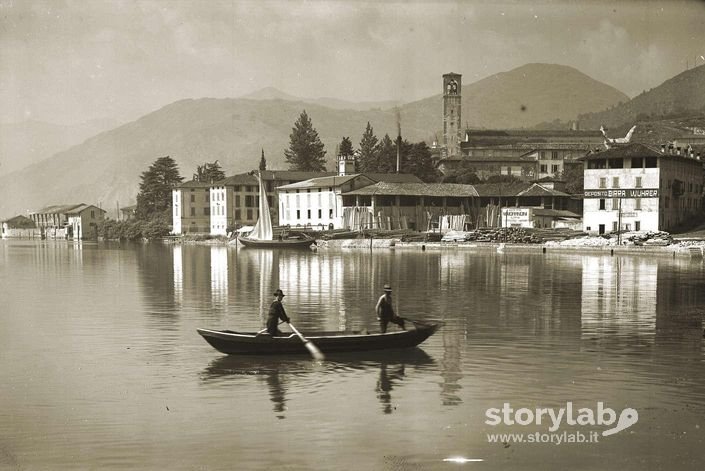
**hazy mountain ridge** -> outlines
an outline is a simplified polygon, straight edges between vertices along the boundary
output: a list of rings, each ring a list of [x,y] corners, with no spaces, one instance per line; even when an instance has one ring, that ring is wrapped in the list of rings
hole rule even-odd
[[[531,127],[543,122],[558,119],[565,121],[575,120],[579,114],[588,111],[599,111],[628,100],[628,96],[614,88],[591,78],[572,67],[552,64],[527,64],[511,71],[499,73],[470,84],[462,84],[462,116],[463,124],[473,128],[514,128]],[[442,94],[403,106],[404,110],[414,115],[425,116],[435,111],[440,114],[442,108]]]
[[[684,114],[690,112],[705,113],[705,64],[691,69],[687,70],[656,87],[646,91],[629,101],[602,112],[582,114],[578,117],[582,127],[589,128],[598,128],[602,125],[616,127],[630,124],[644,118],[657,119],[671,115]]]
[[[272,90],[267,90],[273,99],[256,100],[251,98],[225,99],[204,98],[180,100],[115,129],[97,135],[38,164],[0,178],[0,219],[51,204],[82,202],[99,204],[113,213],[118,201],[122,207],[134,203],[141,173],[158,157],[169,155],[175,159],[183,176],[190,179],[197,165],[218,159],[227,175],[256,169],[263,148],[269,169],[287,169],[283,152],[288,146],[291,128],[303,109],[307,111],[327,150],[328,169],[334,169],[334,151],[343,136],[349,136],[356,148],[367,123],[371,123],[379,139],[386,133],[395,138],[397,131],[396,109],[358,111],[334,109],[326,106],[277,98]],[[600,106],[609,106],[627,98],[624,94],[593,80],[571,67],[531,64],[463,87],[463,121],[472,126],[489,128],[531,126],[550,117],[575,117],[579,111],[595,110]],[[435,135],[442,141],[442,97],[437,96],[400,106],[402,136],[412,142],[425,140],[430,144]],[[527,108],[525,112],[520,111],[521,104]]]
[[[273,87],[267,87],[262,89],[241,97],[242,98],[257,100],[282,100],[309,103],[334,109],[363,111],[372,110],[383,110],[402,105],[399,102],[391,100],[377,102],[373,101],[353,102],[330,97],[308,98],[297,97],[286,93]]]

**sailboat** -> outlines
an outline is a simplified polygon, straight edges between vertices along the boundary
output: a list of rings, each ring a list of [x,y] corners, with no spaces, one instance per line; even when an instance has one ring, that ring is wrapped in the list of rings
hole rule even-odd
[[[306,248],[315,243],[314,239],[304,234],[293,236],[280,236],[274,239],[268,200],[267,202],[266,191],[260,173],[256,173],[259,186],[259,216],[253,230],[247,236],[238,235],[236,239],[246,247],[271,248]]]

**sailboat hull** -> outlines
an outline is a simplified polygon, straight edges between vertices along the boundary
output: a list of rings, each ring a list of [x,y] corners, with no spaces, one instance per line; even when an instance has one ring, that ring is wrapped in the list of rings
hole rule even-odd
[[[265,240],[253,239],[242,236],[238,236],[237,239],[243,246],[257,248],[307,248],[316,243],[315,240],[309,237],[303,238],[292,238],[272,240]]]

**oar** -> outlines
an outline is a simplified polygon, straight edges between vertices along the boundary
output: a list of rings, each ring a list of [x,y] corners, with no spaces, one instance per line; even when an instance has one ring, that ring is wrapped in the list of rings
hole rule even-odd
[[[297,336],[301,339],[305,346],[309,351],[314,359],[319,360],[324,360],[325,358],[323,354],[317,347],[314,343],[304,337],[294,326],[294,325],[289,322],[289,326]]]

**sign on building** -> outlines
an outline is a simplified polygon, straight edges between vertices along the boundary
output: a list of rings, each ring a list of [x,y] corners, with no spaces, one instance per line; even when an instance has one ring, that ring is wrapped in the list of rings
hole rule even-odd
[[[531,208],[524,208],[509,207],[505,208],[502,208],[501,215],[502,219],[501,224],[502,227],[533,227],[532,214]]]

